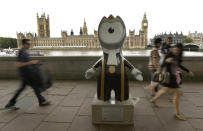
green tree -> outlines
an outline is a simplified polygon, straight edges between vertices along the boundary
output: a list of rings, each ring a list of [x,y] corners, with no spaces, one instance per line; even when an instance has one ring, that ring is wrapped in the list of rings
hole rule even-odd
[[[194,41],[190,38],[185,38],[183,41],[183,43],[192,43]]]
[[[10,38],[0,37],[0,48],[9,48],[7,47],[13,48],[17,48],[17,39],[13,38]]]

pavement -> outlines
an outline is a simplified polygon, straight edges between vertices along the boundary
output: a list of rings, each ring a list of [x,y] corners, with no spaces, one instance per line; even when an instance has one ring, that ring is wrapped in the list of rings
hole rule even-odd
[[[55,81],[53,87],[42,94],[53,103],[49,106],[45,107],[39,107],[38,104],[37,99],[33,93],[32,89],[28,87],[19,98],[16,105],[22,109],[16,111],[8,110],[0,110],[0,131],[203,131],[203,82],[195,83],[190,83],[186,82],[183,84],[181,89],[183,93],[181,99],[180,108],[181,112],[185,115],[188,120],[186,121],[181,121],[175,118],[174,115],[175,111],[172,102],[172,92],[160,98],[157,102],[162,107],[158,108],[153,108],[149,102],[150,94],[142,88],[149,84],[145,82],[130,82],[130,92],[133,97],[139,97],[140,99],[139,103],[135,106],[134,125],[129,126],[113,125],[96,125],[92,124],[91,115],[91,103],[96,93],[96,81]],[[0,80],[0,108],[3,108],[20,84],[18,80]]]

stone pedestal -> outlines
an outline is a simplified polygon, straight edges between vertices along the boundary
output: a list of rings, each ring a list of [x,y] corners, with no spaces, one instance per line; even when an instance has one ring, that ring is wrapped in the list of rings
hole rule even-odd
[[[97,99],[97,97],[94,97],[92,104],[92,122],[95,124],[114,124],[129,125],[134,123],[134,106],[139,100],[139,98],[131,98],[130,96],[130,99],[122,102],[116,101],[114,100],[116,99],[112,99],[109,101],[105,102]]]

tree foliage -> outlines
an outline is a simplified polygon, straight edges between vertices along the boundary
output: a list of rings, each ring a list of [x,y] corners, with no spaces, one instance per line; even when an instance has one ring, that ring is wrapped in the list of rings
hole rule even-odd
[[[7,47],[13,48],[17,48],[17,39],[13,38],[10,38],[0,37],[0,48],[9,48]]]
[[[185,38],[183,41],[183,43],[192,43],[194,41],[190,38]]]

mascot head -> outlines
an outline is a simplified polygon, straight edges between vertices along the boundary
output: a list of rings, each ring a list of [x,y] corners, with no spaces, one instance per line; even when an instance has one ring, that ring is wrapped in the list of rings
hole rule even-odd
[[[99,40],[101,45],[103,49],[112,50],[121,49],[123,45],[124,41],[126,37],[126,30],[125,25],[122,19],[118,16],[115,18],[114,16],[110,15],[108,18],[104,17],[102,19],[99,25],[98,32]]]

